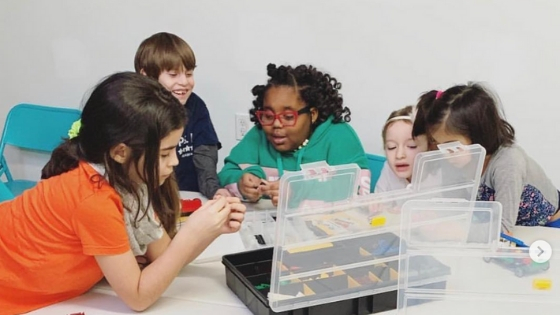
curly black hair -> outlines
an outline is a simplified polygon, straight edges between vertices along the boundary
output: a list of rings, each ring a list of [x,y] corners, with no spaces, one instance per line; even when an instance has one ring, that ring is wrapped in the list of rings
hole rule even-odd
[[[252,88],[252,93],[255,97],[253,104],[254,107],[249,111],[251,120],[258,128],[262,128],[255,114],[257,110],[262,110],[265,93],[270,87],[279,86],[289,86],[294,88],[307,106],[316,108],[318,112],[318,118],[312,127],[313,129],[325,121],[329,116],[334,115],[333,123],[346,122],[350,122],[351,118],[351,113],[349,108],[343,106],[343,99],[339,91],[341,87],[341,83],[335,78],[318,70],[314,67],[310,65],[300,65],[294,68],[290,66],[278,66],[271,63],[267,65],[267,73],[269,78],[266,85],[257,85]]]

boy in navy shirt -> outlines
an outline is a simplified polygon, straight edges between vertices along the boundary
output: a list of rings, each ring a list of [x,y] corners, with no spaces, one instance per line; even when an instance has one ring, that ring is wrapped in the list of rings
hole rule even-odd
[[[196,64],[195,56],[190,46],[181,38],[173,34],[162,32],[153,35],[142,42],[137,50],[134,63],[136,72],[143,74],[155,79],[175,96],[187,110],[188,120],[177,148],[177,153],[179,160],[179,164],[175,169],[179,189],[183,191],[198,191],[210,199],[217,195],[230,196],[228,191],[220,187],[216,167],[218,159],[218,151],[221,147],[207,108],[203,100],[193,92],[195,82],[193,74]]]

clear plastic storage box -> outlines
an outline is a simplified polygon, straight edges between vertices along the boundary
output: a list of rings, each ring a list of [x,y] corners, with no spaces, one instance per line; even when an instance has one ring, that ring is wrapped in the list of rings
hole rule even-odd
[[[401,259],[399,285],[398,315],[448,314],[461,315],[484,314],[556,314],[560,305],[560,257],[555,249],[536,246],[523,248],[507,246],[499,242],[501,222],[501,205],[496,202],[453,202],[409,201],[402,208]],[[417,271],[439,270],[441,264],[445,265],[449,272],[440,278],[418,280]],[[433,283],[446,282],[445,288],[434,288]],[[426,262],[436,260],[436,265]]]
[[[276,219],[275,234],[268,239],[275,245],[269,248],[223,256],[227,284],[255,314],[369,314],[396,308],[397,298],[399,251],[401,241],[399,237],[402,207],[408,200],[475,200],[485,154],[484,149],[478,145],[462,146],[456,144],[446,146],[437,151],[421,153],[415,159],[413,182],[407,189],[364,196],[357,196],[359,167],[355,164],[334,166],[319,163],[302,167],[302,171],[285,174],[280,181],[280,198]],[[410,276],[414,281],[427,281],[435,289],[445,289],[450,268],[435,258],[427,257],[424,263],[435,267],[428,271],[420,270]],[[265,219],[263,225],[272,223]]]

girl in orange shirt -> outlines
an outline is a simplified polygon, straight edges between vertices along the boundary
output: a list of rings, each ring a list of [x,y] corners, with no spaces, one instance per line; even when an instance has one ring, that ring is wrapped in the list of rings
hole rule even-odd
[[[185,264],[193,260],[220,234],[238,231],[246,210],[237,198],[221,197],[210,201],[192,215],[172,239],[166,234],[148,246],[147,256],[153,262],[144,269],[140,269],[130,248],[124,221],[124,208],[118,191],[132,194],[139,202],[143,198],[141,186],[145,185],[149,204],[157,214],[161,224],[166,227],[174,225],[179,209],[179,197],[172,169],[178,162],[175,150],[186,122],[184,107],[167,91],[155,81],[135,73],[117,73],[103,80],[93,91],[83,109],[78,136],[67,140],[56,149],[43,171],[45,179],[13,200],[0,204],[0,314],[16,314],[23,313],[78,296],[88,290],[104,276],[120,298],[132,309],[138,311],[144,310],[156,301]],[[144,208],[135,210],[145,213]]]

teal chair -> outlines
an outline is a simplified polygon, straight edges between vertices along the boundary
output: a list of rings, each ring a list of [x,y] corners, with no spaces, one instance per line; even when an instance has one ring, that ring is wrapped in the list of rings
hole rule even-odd
[[[66,138],[72,123],[80,118],[81,111],[77,109],[62,108],[28,104],[18,104],[10,110],[6,119],[0,144],[0,176],[6,176],[5,186],[12,192],[13,196],[17,196],[25,190],[37,185],[35,181],[19,179],[14,179],[9,169],[4,152],[7,145],[27,150],[49,154]]]
[[[371,173],[371,177],[370,192],[374,193],[375,186],[379,178],[385,162],[386,161],[386,157],[378,155],[370,154],[365,153],[368,160],[369,168]]]
[[[7,201],[5,200],[10,200],[14,198],[14,196],[13,194],[5,184],[4,182],[0,181],[0,202]]]

